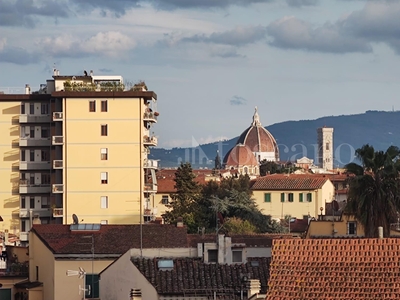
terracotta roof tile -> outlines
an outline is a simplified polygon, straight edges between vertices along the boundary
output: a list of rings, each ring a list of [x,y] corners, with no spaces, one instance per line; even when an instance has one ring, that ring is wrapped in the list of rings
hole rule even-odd
[[[157,193],[175,193],[176,191],[174,178],[175,180],[175,174],[177,170],[173,169],[163,169],[157,172]],[[212,174],[212,170],[204,169],[200,170],[193,170],[193,172],[196,176],[195,181],[200,184],[205,184],[206,182],[206,176],[208,176]]]
[[[90,241],[85,237],[90,236],[93,232],[95,254],[123,254],[131,248],[140,248],[140,225],[101,225],[100,231],[70,231],[70,225],[52,224],[46,224],[44,225],[33,225],[32,232],[34,232],[54,254],[90,254],[91,250]],[[170,225],[147,224],[142,226],[143,238],[143,248],[180,248],[187,247],[187,229],[184,227],[178,227]]]
[[[346,300],[371,299],[400,299],[400,287],[398,275],[400,271],[400,239],[387,238],[385,239],[298,239],[274,240],[273,244],[271,270],[267,300],[294,300],[305,299],[309,300],[330,299]]]
[[[242,144],[239,144],[235,146],[229,151],[224,159],[224,163],[228,166],[258,166],[258,163],[255,157],[250,148]]]
[[[322,187],[328,179],[328,178],[320,176],[316,176],[307,174],[275,174],[256,178],[254,182],[251,187],[252,190],[309,190],[318,189]]]
[[[157,262],[162,258],[146,259],[148,258],[133,258],[132,262],[146,278],[155,288],[159,295],[168,296],[179,296],[183,297],[195,294],[198,296],[204,295],[213,296],[213,291],[218,291],[225,290],[225,297],[219,297],[216,299],[235,300],[240,300],[240,289],[242,284],[241,277],[242,274],[249,274],[251,279],[256,279],[260,280],[262,293],[266,293],[269,274],[270,258],[251,258],[251,261],[257,261],[259,266],[255,266],[250,263],[228,265],[224,264],[209,264],[205,263],[199,258],[189,258],[173,259],[174,266],[172,270],[159,270]]]

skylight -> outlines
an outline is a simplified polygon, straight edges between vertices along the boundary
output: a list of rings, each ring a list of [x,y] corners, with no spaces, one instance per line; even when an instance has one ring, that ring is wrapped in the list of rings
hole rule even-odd
[[[99,231],[101,227],[101,225],[99,224],[74,224],[70,225],[70,230],[73,231]]]

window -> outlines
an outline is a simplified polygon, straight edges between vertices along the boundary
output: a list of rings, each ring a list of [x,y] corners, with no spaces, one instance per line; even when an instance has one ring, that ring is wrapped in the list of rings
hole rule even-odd
[[[294,200],[294,194],[293,193],[289,193],[288,196],[288,200],[289,202],[293,202]]]
[[[93,101],[89,101],[89,112],[95,112],[96,110],[96,103],[94,99]]]
[[[241,263],[242,261],[242,250],[233,250],[232,253],[232,262],[235,263]]]
[[[107,136],[108,134],[108,130],[107,125],[101,125],[101,136]]]
[[[299,193],[299,202],[303,202],[303,193]]]
[[[41,197],[41,208],[50,208],[50,204],[49,199],[48,197]]]
[[[213,250],[208,250],[208,262],[211,263],[217,263],[218,261],[218,250],[216,249],[211,249]]]
[[[50,179],[50,174],[42,174],[41,179],[41,183],[44,184],[50,184],[51,177]]]
[[[173,270],[174,266],[173,260],[162,259],[164,260],[159,260],[157,263],[158,269],[161,270]]]
[[[20,109],[21,107],[21,114],[25,114],[25,103],[22,103]]]
[[[30,153],[30,160],[28,161],[33,161],[31,162],[35,161],[35,151],[34,150],[30,150],[29,155]]]
[[[49,136],[49,128],[45,127],[42,127],[41,130],[41,137],[44,138],[48,138]]]
[[[101,160],[108,160],[108,149],[106,148],[101,148]]]
[[[101,220],[100,223],[102,225],[107,225],[108,224],[108,220]]]
[[[312,193],[307,193],[307,200],[308,202],[312,202]]]
[[[281,193],[281,202],[285,202],[285,193]]]
[[[35,198],[34,197],[30,197],[30,208],[33,209],[35,208]]]
[[[169,203],[169,196],[167,195],[163,195],[162,198],[161,203],[165,205]]]
[[[108,173],[106,172],[102,172],[101,175],[101,184],[108,184]]]
[[[101,112],[106,112],[108,111],[108,107],[107,100],[102,100],[101,103]]]
[[[26,200],[24,196],[21,196],[21,208],[25,209],[26,207]]]
[[[106,196],[101,196],[101,208],[104,209],[108,208],[108,197]]]
[[[35,174],[33,173],[30,174],[29,184],[34,185],[35,185]]]
[[[264,202],[271,202],[271,193],[265,193],[264,196]]]
[[[356,222],[348,222],[347,225],[347,234],[350,235],[356,235]]]
[[[25,150],[21,150],[21,161],[26,161],[26,154]]]
[[[92,298],[99,298],[99,275],[97,274],[86,274],[86,279],[85,277],[86,282],[86,287],[87,289],[85,292],[85,298],[91,299]],[[87,287],[88,286],[90,286],[90,288]]]
[[[41,106],[41,114],[44,115],[48,115],[49,113],[49,107],[48,103],[42,103]]]
[[[30,103],[30,114],[33,115],[34,113],[35,108],[34,110],[34,104],[32,103]]]
[[[26,222],[27,221],[23,220],[21,222],[21,232],[26,232],[26,226],[27,228],[26,223]]]
[[[35,136],[35,128],[31,126],[30,129],[30,138],[34,138]]]
[[[326,150],[329,150],[330,146],[329,143],[326,143]]]
[[[41,150],[41,161],[50,161],[50,154],[48,150]]]

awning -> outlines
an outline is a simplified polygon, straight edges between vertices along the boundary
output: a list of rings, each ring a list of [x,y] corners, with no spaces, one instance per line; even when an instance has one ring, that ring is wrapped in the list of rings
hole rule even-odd
[[[38,287],[43,285],[43,283],[38,281],[31,281],[27,280],[27,281],[20,282],[15,284],[14,287],[20,289],[30,289]]]

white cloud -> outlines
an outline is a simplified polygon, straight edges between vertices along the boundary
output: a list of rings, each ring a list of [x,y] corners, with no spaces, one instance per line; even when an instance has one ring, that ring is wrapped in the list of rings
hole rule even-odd
[[[0,38],[0,51],[3,50],[6,45],[7,41],[6,38],[2,38],[1,40]]]

